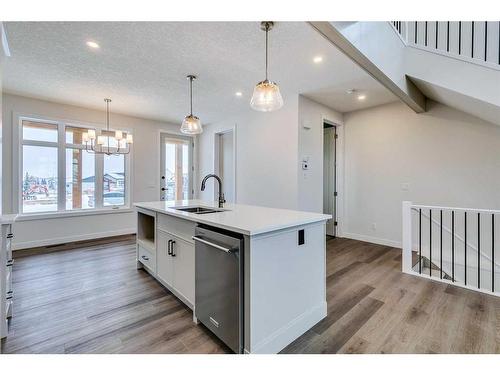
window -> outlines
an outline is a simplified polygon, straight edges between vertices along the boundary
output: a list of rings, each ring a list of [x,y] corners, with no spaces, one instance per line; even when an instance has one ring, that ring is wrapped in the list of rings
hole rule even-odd
[[[23,145],[23,179],[22,184],[23,212],[28,213],[50,211],[57,211],[58,207],[58,162],[57,147],[52,147]]]
[[[129,155],[106,155],[89,153],[85,150],[85,146],[82,140],[82,134],[89,128],[81,126],[69,125],[64,123],[30,119],[21,119],[21,140],[20,151],[22,178],[20,184],[20,212],[24,214],[81,210],[89,210],[103,208],[115,208],[128,205],[128,193],[127,189],[129,177],[128,169]]]
[[[104,206],[124,205],[125,200],[125,159],[124,155],[104,155],[103,193],[103,202]]]

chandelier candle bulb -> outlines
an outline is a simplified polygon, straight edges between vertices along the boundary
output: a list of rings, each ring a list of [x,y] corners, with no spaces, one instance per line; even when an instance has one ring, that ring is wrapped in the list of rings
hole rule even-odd
[[[86,132],[82,134],[82,142],[87,143],[89,140],[89,134]]]
[[[133,144],[133,138],[132,134],[127,134],[126,137],[126,143],[131,144]]]
[[[105,141],[105,137],[103,136],[98,136],[97,139],[97,144],[100,145],[104,145]]]
[[[115,133],[115,139],[119,141],[123,139],[123,132],[120,130],[116,130]]]
[[[89,129],[87,133],[88,134],[88,138],[91,140],[95,140],[96,138],[96,133],[94,129]]]

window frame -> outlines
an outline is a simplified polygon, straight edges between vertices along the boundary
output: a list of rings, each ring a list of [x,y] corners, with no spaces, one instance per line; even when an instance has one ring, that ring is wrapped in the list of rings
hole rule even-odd
[[[103,206],[103,182],[104,158],[102,154],[95,154],[94,160],[95,166],[95,188],[94,208],[82,208],[66,210],[66,151],[70,149],[85,149],[85,145],[66,143],[66,127],[76,127],[88,129],[95,129],[98,135],[104,129],[101,124],[68,120],[57,119],[42,115],[29,115],[13,113],[14,123],[17,128],[13,132],[13,159],[12,200],[21,219],[40,218],[82,216],[115,212],[131,212],[131,206],[132,194],[131,189],[132,173],[131,162],[133,155],[133,146],[130,153],[125,155],[124,169],[125,175],[125,196],[123,205]],[[23,207],[22,190],[21,186],[23,177],[23,145],[57,147],[58,161],[58,186],[57,211],[31,212],[23,213]],[[27,140],[23,140],[23,121],[29,121],[56,125],[58,133],[57,142]],[[120,128],[128,133],[133,133],[130,129]]]

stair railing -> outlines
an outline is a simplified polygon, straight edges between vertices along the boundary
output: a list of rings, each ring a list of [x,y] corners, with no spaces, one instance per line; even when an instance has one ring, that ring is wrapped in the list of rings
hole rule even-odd
[[[500,70],[500,21],[390,21],[390,24],[406,45],[412,47],[420,49],[488,67],[494,69]]]
[[[500,296],[500,265],[497,261],[500,243],[500,210],[495,210],[419,205],[406,201],[403,203],[402,220],[403,228],[402,245],[403,249],[402,260],[402,270],[406,273],[437,280],[470,289]]]

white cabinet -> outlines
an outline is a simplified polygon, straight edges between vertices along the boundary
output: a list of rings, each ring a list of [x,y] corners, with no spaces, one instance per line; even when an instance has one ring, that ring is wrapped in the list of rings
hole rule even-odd
[[[173,259],[170,254],[170,245],[172,240],[171,235],[163,231],[159,230],[157,232],[157,278],[161,280],[167,286],[171,287],[173,283]]]
[[[12,300],[13,296],[12,283],[12,266],[13,262],[12,257],[11,242],[12,236],[12,227],[10,223],[2,223],[0,233],[0,310],[0,338],[6,337],[8,328],[7,320],[12,314]]]
[[[195,251],[194,244],[173,234],[157,229],[157,278],[179,298],[191,307],[194,307],[195,269]]]
[[[137,218],[137,259],[139,267],[143,267],[154,277],[191,308],[194,308],[195,292],[195,246],[192,238],[197,223],[144,209],[138,209]]]
[[[183,297],[189,301],[191,305],[194,305],[195,289],[195,249],[194,244],[173,236],[172,250],[173,248],[173,286]]]

